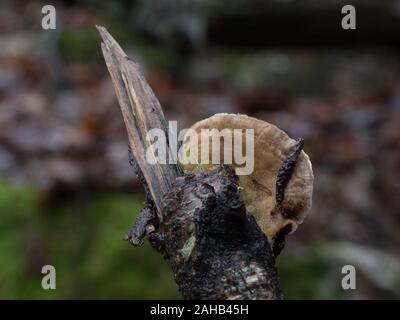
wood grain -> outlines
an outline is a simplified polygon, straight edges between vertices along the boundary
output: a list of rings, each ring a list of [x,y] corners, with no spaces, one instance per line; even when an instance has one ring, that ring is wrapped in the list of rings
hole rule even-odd
[[[183,171],[179,164],[150,164],[146,159],[146,152],[152,143],[146,138],[150,129],[160,129],[167,133],[167,124],[159,102],[154,93],[146,81],[137,63],[127,56],[119,45],[108,32],[105,27],[97,26],[102,39],[101,48],[110,74],[114,85],[117,97],[123,116],[128,135],[130,145],[136,161],[145,179],[158,212],[158,216],[162,222],[161,210],[162,198],[172,187],[173,183],[177,177],[182,175]]]

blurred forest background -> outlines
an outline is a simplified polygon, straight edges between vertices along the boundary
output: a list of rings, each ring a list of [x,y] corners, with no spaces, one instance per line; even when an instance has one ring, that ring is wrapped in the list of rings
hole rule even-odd
[[[102,57],[95,24],[105,25],[130,56],[140,62],[151,85],[163,106],[167,119],[178,120],[179,128],[186,128],[196,121],[220,112],[241,112],[274,123],[294,137],[304,137],[306,150],[312,160],[315,176],[313,209],[303,225],[288,239],[286,247],[277,262],[284,293],[288,299],[360,299],[400,298],[400,127],[400,1],[352,1],[357,11],[357,30],[345,31],[340,28],[341,8],[348,1],[286,0],[268,1],[222,0],[50,1],[57,9],[57,30],[41,30],[41,7],[48,2],[21,0],[1,0],[0,9],[0,299],[87,299],[108,298],[117,299],[180,298],[170,270],[148,244],[137,250],[122,240],[144,203],[143,191],[128,163],[127,136],[112,84]],[[357,268],[357,290],[344,291],[341,287],[341,267],[350,263]],[[41,289],[41,267],[46,264],[55,265],[57,272],[57,290]]]

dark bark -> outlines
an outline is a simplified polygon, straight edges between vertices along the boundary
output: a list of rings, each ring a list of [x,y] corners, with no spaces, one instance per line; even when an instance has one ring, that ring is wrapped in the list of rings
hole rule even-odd
[[[171,265],[180,289],[184,297],[190,299],[281,299],[281,294],[273,255],[266,237],[258,226],[253,216],[247,213],[238,188],[237,177],[229,167],[223,166],[209,173],[202,173],[196,176],[188,175],[177,180],[174,190],[165,197],[164,222],[160,227],[158,232],[164,236],[165,246],[163,253],[167,262]]]
[[[278,173],[276,185],[276,200],[277,204],[282,204],[284,197],[284,192],[286,187],[289,182],[293,172],[295,165],[304,145],[304,140],[300,137],[291,151],[281,167]]]
[[[185,299],[278,299],[282,298],[275,264],[275,260],[266,237],[260,229],[252,215],[248,213],[240,194],[237,177],[229,167],[222,166],[211,172],[197,175],[184,175],[179,165],[150,165],[144,157],[146,149],[149,145],[146,136],[147,131],[153,128],[166,130],[165,119],[158,101],[134,62],[128,58],[119,46],[103,27],[98,27],[103,40],[102,47],[106,62],[112,78],[124,118],[133,155],[131,160],[136,172],[148,193],[149,206],[142,211],[136,223],[126,237],[133,245],[141,245],[143,236],[147,235],[154,248],[163,255],[166,261],[172,268],[177,284]]]

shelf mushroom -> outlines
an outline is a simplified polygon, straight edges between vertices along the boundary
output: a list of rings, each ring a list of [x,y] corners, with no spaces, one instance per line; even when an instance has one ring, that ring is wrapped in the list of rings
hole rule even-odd
[[[218,163],[213,163],[212,155],[219,152],[219,164],[233,165],[239,177],[239,184],[247,210],[254,216],[259,226],[267,237],[275,255],[279,254],[285,243],[285,236],[294,232],[303,221],[312,206],[313,177],[312,166],[308,156],[302,149],[303,141],[290,138],[286,133],[274,125],[255,118],[239,114],[218,114],[194,124],[184,138],[181,153],[189,159],[183,165],[185,171],[194,172],[200,170],[209,171]],[[253,147],[253,171],[247,174],[243,174],[243,166],[235,162],[234,153],[238,151],[242,152]],[[250,129],[253,136],[245,135],[246,129]],[[242,133],[240,139],[235,136],[234,131]],[[229,143],[225,142],[226,134],[230,135]],[[253,145],[246,143],[247,140],[254,141]],[[227,164],[227,160],[232,160]]]

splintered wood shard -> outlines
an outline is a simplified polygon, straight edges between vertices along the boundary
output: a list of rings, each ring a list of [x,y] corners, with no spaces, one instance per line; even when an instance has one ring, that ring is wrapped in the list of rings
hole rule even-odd
[[[101,46],[105,61],[113,82],[118,100],[123,116],[133,154],[138,165],[141,170],[149,189],[158,213],[159,218],[162,220],[161,211],[161,204],[163,196],[172,188],[172,184],[178,176],[182,175],[182,170],[179,164],[160,164],[158,161],[154,164],[150,164],[146,159],[146,152],[151,145],[151,141],[146,137],[150,129],[162,129],[167,137],[167,124],[159,102],[140,70],[138,64],[128,57],[119,45],[108,32],[105,27],[97,26],[99,32],[102,39]],[[167,141],[166,151],[168,154],[169,146]]]

